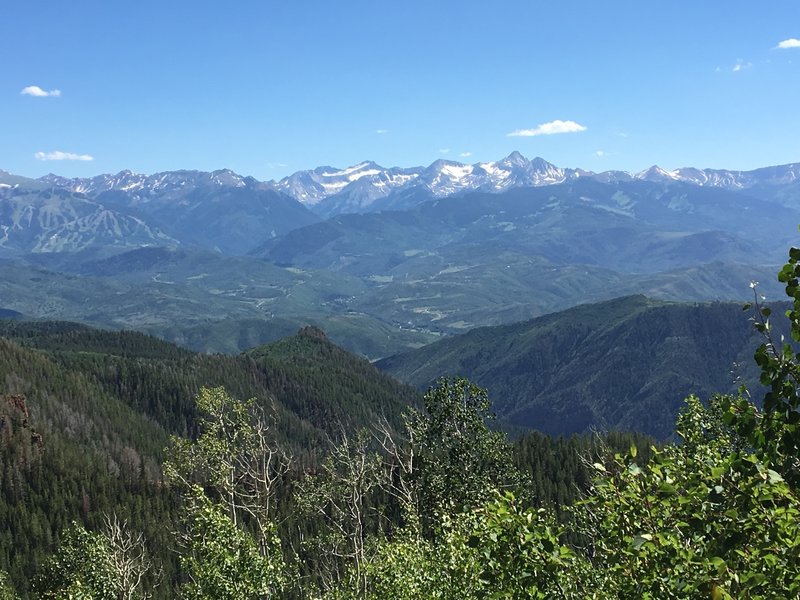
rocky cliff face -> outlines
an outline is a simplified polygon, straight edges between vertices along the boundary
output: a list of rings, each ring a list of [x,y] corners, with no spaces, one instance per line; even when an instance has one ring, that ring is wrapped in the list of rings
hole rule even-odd
[[[6,446],[20,438],[29,441],[31,445],[41,449],[43,445],[43,440],[41,435],[30,428],[30,412],[24,395],[12,394],[0,394],[0,446]]]

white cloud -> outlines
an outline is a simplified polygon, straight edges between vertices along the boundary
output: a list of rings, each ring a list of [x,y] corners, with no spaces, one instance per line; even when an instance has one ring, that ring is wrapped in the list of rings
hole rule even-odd
[[[439,151],[439,153],[443,154],[447,154],[451,151],[450,150],[449,148],[440,148]]]
[[[472,156],[472,152],[466,151],[468,152],[463,152],[459,154],[460,157],[465,158]]]
[[[49,91],[45,90],[38,86],[27,86],[21,90],[20,94],[32,96],[37,97],[59,97],[61,94],[61,90],[55,89]]]
[[[374,132],[379,135],[380,135],[388,133],[390,131],[387,129],[378,129]]]
[[[59,151],[47,152],[40,151],[35,153],[35,158],[42,161],[60,161],[64,160],[85,161],[90,161],[95,160],[93,156],[86,154],[79,154],[68,152]]]
[[[597,150],[595,153],[596,156],[601,158],[606,156],[606,155],[605,151],[601,150]]]
[[[783,49],[800,48],[800,39],[794,38],[790,38],[780,42],[776,47],[778,49]]]
[[[515,131],[506,135],[509,137],[530,137],[542,135],[549,135],[567,133],[582,132],[587,130],[586,127],[574,121],[569,120],[565,121],[561,120],[556,120],[541,124],[532,129],[524,129]]]
[[[275,163],[276,162],[271,162],[266,164],[269,169],[283,168],[288,167],[288,164],[283,163],[279,162]]]
[[[752,67],[752,62],[746,62],[741,59],[739,59],[733,67],[732,70],[734,72],[739,72],[745,69]]]

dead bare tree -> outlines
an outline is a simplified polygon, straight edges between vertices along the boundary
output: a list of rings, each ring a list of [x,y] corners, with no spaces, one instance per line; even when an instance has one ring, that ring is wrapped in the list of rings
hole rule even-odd
[[[201,421],[202,432],[195,442],[174,438],[170,457],[165,469],[171,480],[188,489],[193,483],[212,487],[227,509],[228,515],[236,526],[245,518],[256,526],[261,553],[267,555],[274,534],[275,498],[278,488],[291,467],[291,457],[277,445],[272,429],[274,419],[254,399],[239,401],[233,398],[222,388],[202,388],[197,398],[198,406],[203,413]]]
[[[291,458],[274,442],[271,430],[272,420],[261,407],[254,404],[250,409],[251,418],[244,447],[231,455],[229,468],[233,476],[232,486],[234,491],[231,495],[234,511],[242,511],[249,515],[258,528],[258,537],[262,552],[266,551],[265,544],[274,531],[274,501],[277,490],[291,467]]]
[[[332,443],[331,453],[321,465],[317,474],[307,477],[299,486],[297,499],[300,507],[307,512],[321,516],[328,529],[325,535],[316,540],[318,549],[323,551],[329,559],[324,573],[319,573],[323,586],[329,589],[346,573],[355,579],[359,590],[366,590],[367,538],[367,522],[370,493],[378,487],[383,487],[384,474],[380,455],[369,450],[370,435],[364,429],[351,438],[343,430],[338,444]]]
[[[396,499],[402,508],[406,522],[406,527],[413,527],[419,534],[418,521],[419,500],[417,484],[415,480],[415,462],[417,449],[415,443],[415,429],[409,426],[408,421],[412,416],[405,415],[404,420],[406,424],[406,440],[401,440],[399,435],[393,429],[385,417],[381,417],[373,428],[372,435],[383,454],[387,472],[387,476],[383,482],[384,491]]]
[[[156,583],[150,585],[149,589],[144,588],[145,577],[153,568],[153,564],[147,552],[143,533],[131,531],[126,520],[120,520],[116,514],[109,515],[104,515],[102,533],[106,539],[110,550],[109,560],[117,576],[116,584],[120,600],[146,599],[152,597],[152,592],[160,582],[161,572],[156,573],[154,579]]]

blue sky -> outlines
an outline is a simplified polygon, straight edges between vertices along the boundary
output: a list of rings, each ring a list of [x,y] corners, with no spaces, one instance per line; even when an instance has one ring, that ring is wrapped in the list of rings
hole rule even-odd
[[[347,166],[369,158],[385,166],[426,165],[439,158],[473,162],[499,159],[514,150],[572,168],[640,170],[656,163],[666,168],[689,166],[743,169],[800,161],[800,46],[800,3],[796,1],[668,1],[452,2],[268,1],[236,2],[8,0],[0,9],[3,31],[0,42],[0,169],[34,177],[51,171],[74,177],[129,169],[145,173],[182,168],[209,170],[227,168],[262,179],[278,178],[297,170],[322,165]],[[550,135],[508,136],[554,122],[544,130],[574,130]]]

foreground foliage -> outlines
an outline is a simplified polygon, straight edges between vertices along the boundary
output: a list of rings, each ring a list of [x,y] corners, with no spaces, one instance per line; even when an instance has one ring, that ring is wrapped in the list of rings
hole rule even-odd
[[[278,546],[274,539],[266,540],[260,545],[252,535],[237,526],[221,507],[207,498],[200,488],[193,488],[186,509],[186,543],[181,563],[190,581],[182,589],[181,597],[190,600],[237,600],[251,598],[276,598],[286,582],[283,560]],[[265,552],[264,544],[270,544]]]
[[[794,491],[779,474],[748,451],[742,440],[724,425],[722,408],[729,400],[716,397],[707,408],[691,397],[677,424],[683,442],[658,451],[645,467],[638,466],[633,453],[615,456],[612,472],[598,464],[599,476],[594,491],[576,509],[577,520],[588,541],[586,556],[590,557],[595,588],[605,597],[680,598],[793,598],[800,592],[800,503]]]
[[[288,458],[274,446],[270,434],[270,424],[263,410],[252,400],[241,402],[230,397],[223,388],[202,388],[196,402],[200,411],[200,436],[193,442],[174,437],[165,471],[169,479],[184,491],[183,531],[178,534],[182,546],[181,563],[189,581],[181,590],[181,596],[190,599],[241,600],[249,598],[277,598],[286,583],[285,566],[274,524],[274,498],[278,483],[288,470]]]

